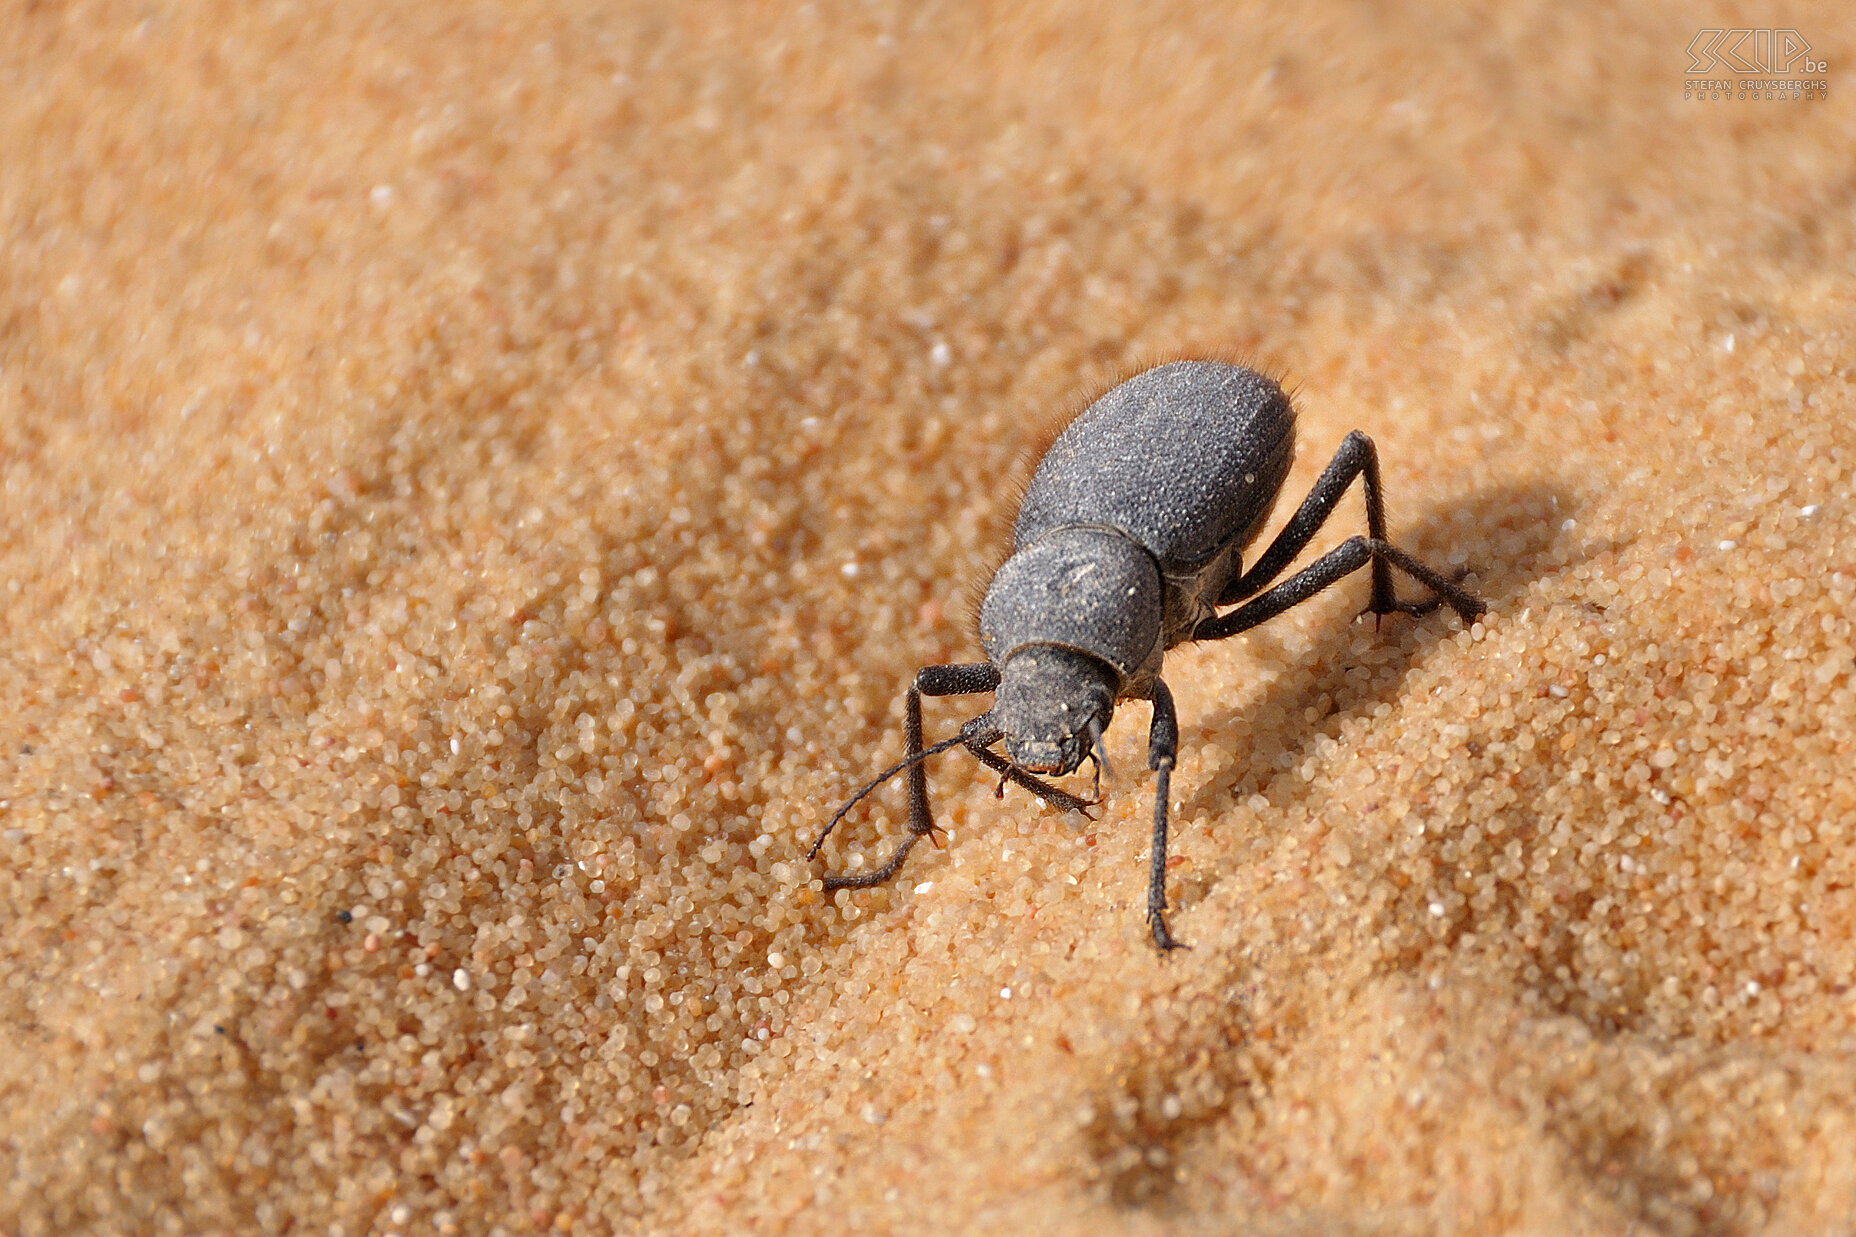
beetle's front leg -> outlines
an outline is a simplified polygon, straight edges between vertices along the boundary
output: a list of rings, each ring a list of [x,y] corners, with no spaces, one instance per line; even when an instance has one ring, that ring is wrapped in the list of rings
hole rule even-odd
[[[1000,671],[989,663],[923,666],[908,691],[905,706],[905,740],[909,759],[917,758],[923,749],[922,695],[943,696],[970,694],[996,690],[1000,680]],[[908,780],[910,845],[921,836],[933,834],[936,830],[929,804],[925,764],[917,762],[911,769]]]
[[[1150,767],[1156,774],[1155,802],[1147,914],[1155,945],[1164,952],[1186,947],[1171,935],[1165,920],[1167,906],[1165,884],[1168,837],[1168,812],[1171,773],[1176,761],[1178,746],[1178,725],[1175,707],[1169,689],[1156,676],[1152,693],[1153,716],[1150,731]]]
[[[1088,815],[1088,809],[1096,805],[1097,801],[1080,798],[1024,771],[1002,756],[980,745],[969,743],[966,749],[988,767],[1001,774],[1000,796],[1006,781],[1016,784],[1064,810],[1078,811]]]
[[[888,881],[899,871],[914,843],[936,831],[927,791],[921,705],[921,695],[944,696],[991,691],[998,686],[999,672],[987,663],[928,666],[920,669],[905,698],[905,759],[899,767],[908,769],[909,831],[883,866],[857,875],[826,875],[823,886],[828,893],[843,888],[868,888]],[[898,770],[893,769],[871,783],[840,808],[810,848],[808,858],[815,857],[829,833],[852,806]],[[969,734],[971,723],[958,735],[935,746],[937,751],[958,744],[970,746],[977,734]]]

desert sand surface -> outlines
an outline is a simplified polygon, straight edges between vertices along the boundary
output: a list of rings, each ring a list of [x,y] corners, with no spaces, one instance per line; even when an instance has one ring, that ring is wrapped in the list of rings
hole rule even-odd
[[[1826,98],[1684,98],[1687,50],[1710,15],[1694,5],[722,4],[34,3],[0,12],[0,1234],[693,1233],[1836,1234],[1856,1228],[1856,49],[1846,8],[1783,5],[1730,20],[1796,30],[1828,66]],[[1490,613],[1356,622],[1367,584],[1355,578],[1247,636],[1170,655],[1183,739],[1173,790],[1172,928],[1192,948],[1160,958],[1142,923],[1151,803],[1145,703],[1123,705],[1106,743],[1115,774],[1093,819],[1045,807],[956,752],[931,767],[944,837],[880,890],[824,893],[823,873],[878,861],[903,827],[898,785],[804,859],[831,810],[901,752],[902,692],[919,665],[978,658],[969,600],[997,559],[1027,450],[1116,376],[1177,355],[1240,355],[1286,380],[1300,409],[1300,450],[1278,522],[1352,428],[1379,444],[1394,540],[1476,588]],[[931,738],[987,706],[986,697],[930,703]],[[1313,549],[1364,530],[1352,496]]]

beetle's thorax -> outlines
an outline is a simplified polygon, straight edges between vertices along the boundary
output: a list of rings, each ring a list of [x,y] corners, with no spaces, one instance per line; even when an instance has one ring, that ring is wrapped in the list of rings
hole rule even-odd
[[[1013,763],[1027,770],[1057,774],[1072,772],[1088,754],[1098,733],[1108,725],[1116,699],[1140,690],[1159,669],[1162,654],[1162,582],[1154,557],[1117,529],[1078,524],[1052,530],[1020,549],[996,572],[981,608],[981,643],[1001,675],[994,713]]]
[[[1092,525],[1076,525],[1053,529],[1029,545],[1023,545],[1002,565],[989,585],[980,613],[980,637],[989,660],[1003,671],[1020,651],[1033,646],[1050,646],[1088,655],[1112,671],[1112,699],[1127,695],[1158,671],[1163,653],[1162,632],[1163,591],[1159,568],[1152,555],[1120,530]]]

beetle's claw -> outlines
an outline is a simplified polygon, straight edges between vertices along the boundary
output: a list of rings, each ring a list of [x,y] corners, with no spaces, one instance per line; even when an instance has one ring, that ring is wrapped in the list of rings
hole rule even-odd
[[[1417,618],[1426,616],[1449,602],[1447,598],[1437,595],[1422,601],[1412,602],[1399,600],[1395,596],[1384,605],[1372,602],[1355,616],[1356,621],[1370,614],[1374,616],[1375,630],[1379,630],[1382,619],[1387,614],[1400,613]],[[1470,568],[1466,565],[1457,569],[1451,576],[1452,583],[1459,583],[1470,574]],[[1479,606],[1476,613],[1481,614],[1487,608]]]
[[[1426,616],[1444,604],[1444,599],[1439,596],[1422,601],[1415,602],[1396,600],[1383,609],[1370,606],[1363,610],[1358,617],[1363,617],[1367,614],[1373,614],[1377,631],[1381,621],[1386,615],[1396,613],[1408,615],[1415,618]]]
[[[1191,948],[1172,936],[1166,923],[1163,909],[1151,909],[1148,916],[1154,941],[1163,955],[1176,950],[1183,950]]]
[[[1355,616],[1355,621],[1370,615],[1374,618],[1376,632],[1378,630],[1384,617],[1391,614],[1403,614],[1415,617],[1424,617],[1445,603],[1442,597],[1434,597],[1423,601],[1411,602],[1394,599],[1383,606],[1375,603],[1370,603]]]

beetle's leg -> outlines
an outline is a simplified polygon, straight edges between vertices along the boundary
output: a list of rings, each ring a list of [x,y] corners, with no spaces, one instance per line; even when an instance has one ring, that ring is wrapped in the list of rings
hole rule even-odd
[[[1430,567],[1389,543],[1355,535],[1285,581],[1230,612],[1203,620],[1193,632],[1193,640],[1219,640],[1250,629],[1286,611],[1367,564],[1382,560],[1408,574],[1443,598],[1468,623],[1486,610],[1482,602]]]
[[[1369,539],[1379,543],[1388,543],[1382,486],[1375,447],[1369,436],[1357,430],[1349,433],[1297,511],[1250,569],[1228,584],[1217,605],[1232,605],[1263,590],[1302,552],[1331,515],[1355,477],[1363,475]],[[1476,613],[1481,613],[1482,605],[1463,589],[1434,589],[1436,599],[1410,604],[1397,599],[1390,570],[1397,562],[1383,554],[1374,553],[1371,599],[1366,611],[1378,615],[1401,612],[1417,615],[1427,613],[1443,601],[1470,619],[1464,603],[1473,604]],[[1429,585],[1426,577],[1412,573]]]
[[[905,712],[905,737],[908,754],[913,755],[923,750],[923,728],[920,698],[924,694],[935,697],[978,693],[996,689],[1000,680],[1000,671],[989,663],[925,666],[918,673],[907,694]],[[908,784],[910,845],[914,839],[934,832],[936,828],[929,805],[925,764],[917,763],[910,771]]]
[[[853,876],[826,876],[824,884],[827,892],[842,888],[864,888],[883,883],[894,876],[917,840],[936,831],[928,799],[923,741],[921,695],[944,696],[976,693],[996,689],[1000,672],[988,663],[927,666],[919,670],[905,697],[905,766],[908,772],[909,832],[882,867]],[[845,805],[820,834],[808,852],[808,859],[816,856],[827,835],[850,806],[885,779],[879,777]],[[968,742],[973,737],[964,733],[936,746],[944,748]]]
[[[1177,757],[1178,727],[1176,712],[1170,691],[1156,676],[1151,697],[1153,712],[1150,734],[1149,766],[1156,774],[1154,818],[1148,900],[1148,920],[1155,943],[1163,952],[1185,947],[1172,937],[1165,921],[1166,901],[1165,885],[1168,833],[1168,805],[1170,794],[1170,776]]]
[[[1445,604],[1447,599],[1442,595],[1435,595],[1422,601],[1395,601],[1391,610],[1376,610],[1371,603],[1356,615],[1356,619],[1369,614],[1375,615],[1375,629],[1383,615],[1394,611],[1416,617],[1421,617],[1429,614]],[[1461,567],[1448,578],[1452,584],[1459,584],[1469,573],[1468,567]],[[1476,611],[1478,615],[1484,611],[1480,605]]]
[[[971,694],[995,690],[1000,682],[1000,671],[989,663],[979,663],[924,666],[918,671],[912,690],[931,697]]]
[[[1112,781],[1114,777],[1113,769],[1109,761],[1103,741],[1104,725],[1099,717],[1089,723],[1089,735],[1092,743],[1089,755],[1093,768],[1093,780],[1092,791],[1093,801],[1099,803],[1101,799],[1101,779],[1105,773]]]

